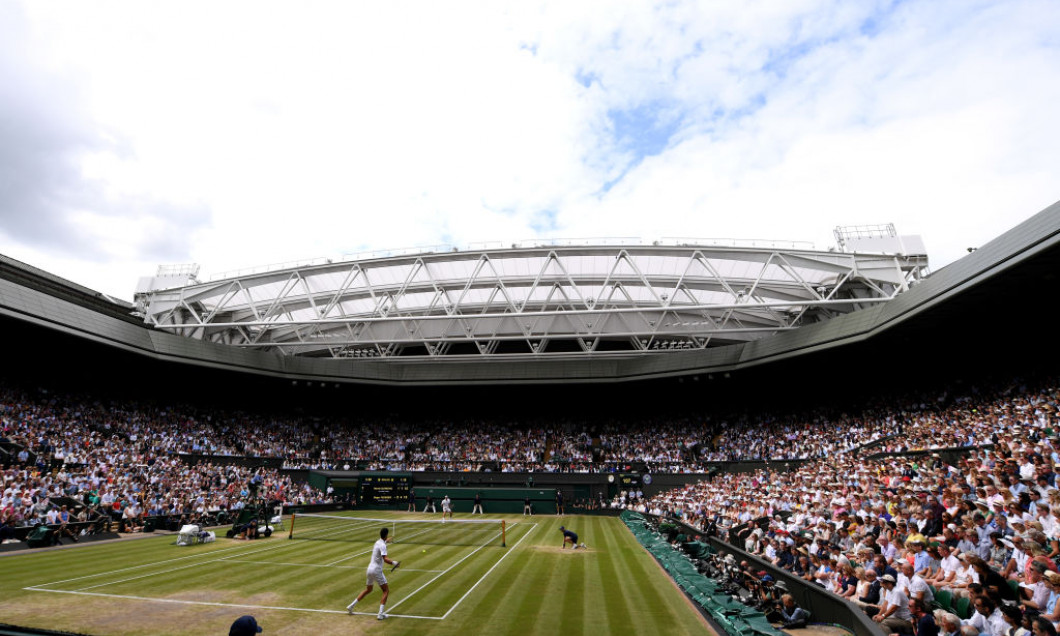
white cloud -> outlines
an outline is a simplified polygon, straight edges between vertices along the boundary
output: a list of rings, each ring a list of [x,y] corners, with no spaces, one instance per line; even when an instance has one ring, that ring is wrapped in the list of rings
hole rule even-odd
[[[0,251],[126,299],[136,276],[152,273],[156,261],[198,261],[207,272],[369,249],[470,242],[506,243],[535,236],[661,236],[805,239],[826,247],[836,224],[895,222],[901,232],[922,234],[938,266],[959,256],[966,247],[983,243],[1057,199],[1059,127],[1052,112],[1060,94],[1059,16],[1051,2],[851,3],[817,0],[779,3],[375,3],[25,3],[26,27],[0,55],[33,59],[19,70],[33,82],[75,86],[60,105],[44,103],[56,90],[28,94],[79,136],[100,141],[64,150],[93,197],[66,208],[67,222],[96,247],[77,257],[64,245],[48,241],[25,219],[0,226]]]

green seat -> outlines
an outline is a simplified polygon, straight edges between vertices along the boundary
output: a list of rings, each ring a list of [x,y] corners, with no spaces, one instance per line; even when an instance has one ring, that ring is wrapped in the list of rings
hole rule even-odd
[[[25,541],[30,548],[45,547],[50,543],[50,529],[45,525],[38,525],[31,530],[27,535]]]
[[[971,617],[971,598],[963,597],[956,602],[955,611],[959,618],[963,620]]]
[[[935,595],[935,600],[941,608],[949,612],[953,612],[952,601],[952,593],[948,590],[939,590]]]

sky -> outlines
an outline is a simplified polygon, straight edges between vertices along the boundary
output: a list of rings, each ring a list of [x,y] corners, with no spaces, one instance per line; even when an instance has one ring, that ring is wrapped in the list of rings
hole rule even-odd
[[[535,239],[723,239],[808,241],[821,250],[834,245],[835,226],[894,223],[899,233],[921,235],[936,271],[1060,199],[1060,9],[1058,0],[921,2],[828,0],[471,2],[156,2],[0,1],[0,253],[120,299],[131,300],[139,277],[153,275],[159,264],[199,263],[202,278],[254,266],[409,247],[505,245]]]

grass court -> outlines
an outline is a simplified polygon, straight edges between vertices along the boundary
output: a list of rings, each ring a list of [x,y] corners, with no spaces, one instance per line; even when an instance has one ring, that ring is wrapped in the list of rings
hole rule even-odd
[[[226,634],[231,621],[243,614],[253,614],[268,634],[485,634],[500,635],[702,634],[711,632],[703,618],[616,517],[595,516],[484,516],[499,522],[488,526],[418,526],[414,532],[397,529],[388,554],[402,566],[388,575],[391,591],[385,621],[375,620],[381,594],[378,587],[355,608],[362,613],[349,616],[344,608],[365,586],[365,573],[379,526],[350,513],[350,528],[360,528],[360,533],[324,529],[318,540],[288,540],[285,531],[255,542],[218,538],[217,542],[178,548],[173,535],[10,554],[0,558],[0,622],[99,635]],[[590,550],[562,549],[561,524],[573,529]],[[440,520],[440,515],[373,512],[372,518]],[[498,540],[501,518],[507,519],[506,548]]]

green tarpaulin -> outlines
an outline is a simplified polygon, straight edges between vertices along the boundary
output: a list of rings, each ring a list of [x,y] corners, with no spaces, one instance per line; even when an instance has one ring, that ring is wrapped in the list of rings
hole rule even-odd
[[[641,545],[648,550],[683,590],[697,603],[731,636],[751,636],[757,634],[765,636],[783,636],[783,632],[771,626],[763,614],[735,600],[718,590],[716,582],[700,573],[683,553],[673,549],[666,536],[658,534],[649,528],[643,515],[625,510],[620,517]],[[707,544],[695,541],[688,542],[686,536],[678,535],[673,538],[683,544],[688,553],[696,559],[713,551]]]

